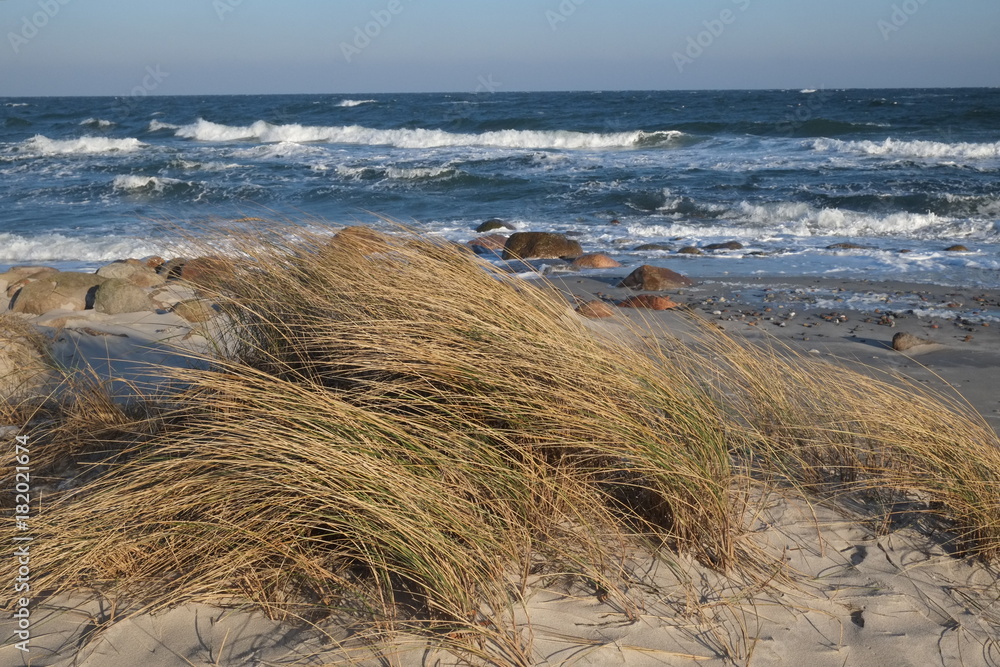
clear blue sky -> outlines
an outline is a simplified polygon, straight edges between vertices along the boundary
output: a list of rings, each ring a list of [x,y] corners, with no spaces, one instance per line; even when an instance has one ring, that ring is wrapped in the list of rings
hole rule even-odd
[[[501,90],[561,90],[999,86],[1000,77],[1000,3],[996,0],[470,0],[269,0],[0,0],[0,95],[127,95],[138,87],[153,94],[334,93]],[[366,28],[375,37],[357,37]]]

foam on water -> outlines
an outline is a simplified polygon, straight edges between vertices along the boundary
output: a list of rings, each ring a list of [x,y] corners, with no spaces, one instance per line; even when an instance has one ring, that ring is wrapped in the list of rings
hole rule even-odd
[[[78,124],[84,126],[88,126],[100,128],[107,128],[116,125],[116,123],[112,121],[102,119],[94,118],[88,118]]]
[[[41,135],[37,135],[25,141],[20,146],[20,151],[25,154],[42,156],[79,154],[83,155],[122,152],[132,152],[140,150],[148,145],[134,138],[117,139],[104,137],[83,137],[72,139],[50,139]]]
[[[150,132],[155,132],[163,130],[178,130],[181,126],[173,124],[167,123],[154,119],[149,123],[148,130]]]
[[[33,263],[81,262],[85,263],[108,262],[131,257],[142,257],[166,253],[164,247],[142,239],[112,236],[88,237],[71,237],[60,234],[46,234],[30,237],[9,233],[0,233],[0,265],[9,265]]]
[[[140,190],[152,190],[158,192],[163,192],[166,187],[173,185],[191,185],[190,183],[177,179],[163,177],[128,175],[119,175],[114,178],[113,183],[113,188],[117,190],[131,191]]]
[[[821,138],[813,141],[813,148],[817,151],[903,158],[913,158],[978,160],[996,158],[1000,158],[1000,142],[986,143],[947,143],[931,141],[906,141],[890,138],[880,142],[870,141],[845,141],[834,139]]]
[[[249,126],[229,126],[201,119],[176,131],[176,136],[208,142],[260,141],[265,143],[288,142],[315,142],[395,147],[399,148],[480,147],[526,149],[594,149],[668,146],[686,135],[678,131],[652,132],[637,131],[613,133],[588,133],[556,130],[550,131],[505,130],[473,134],[463,134],[431,129],[378,129],[359,126],[333,126],[273,125],[264,121],[258,121]]]
[[[366,104],[376,103],[378,101],[372,99],[360,100],[345,99],[339,102],[336,106],[338,107],[347,108],[354,107]]]

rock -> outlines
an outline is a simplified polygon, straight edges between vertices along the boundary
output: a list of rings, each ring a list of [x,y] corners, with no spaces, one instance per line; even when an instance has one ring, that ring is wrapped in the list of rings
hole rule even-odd
[[[14,298],[11,309],[16,312],[40,315],[53,310],[69,310],[76,311],[92,308],[97,287],[107,279],[94,274],[71,272],[58,272],[45,275],[23,286]]]
[[[51,376],[51,368],[46,362],[48,355],[46,339],[32,327],[19,318],[9,315],[0,315],[0,400],[5,401],[41,392],[47,381]]]
[[[159,286],[165,282],[166,278],[139,260],[130,259],[111,263],[102,267],[97,270],[97,275],[110,279],[118,279],[125,280],[140,288],[149,288]]]
[[[206,322],[217,315],[218,313],[211,302],[203,299],[195,299],[184,300],[173,307],[173,312],[189,322],[196,323]]]
[[[969,248],[963,245],[954,245],[944,249],[947,252],[970,252]]]
[[[703,253],[701,249],[691,246],[681,247],[677,252],[679,254],[698,255],[702,255]]]
[[[4,274],[0,274],[0,278],[6,279],[10,282],[15,282],[21,279],[47,273],[55,273],[59,271],[55,268],[43,266],[33,266],[24,265],[20,266],[15,266],[11,268]]]
[[[589,269],[604,269],[621,267],[621,264],[612,258],[602,253],[596,253],[583,255],[574,260],[570,268],[574,270]]]
[[[502,256],[504,260],[515,259],[575,259],[583,254],[582,247],[579,242],[572,240],[561,234],[542,232],[517,232],[508,237]]]
[[[216,256],[205,256],[192,259],[183,264],[180,269],[178,277],[184,281],[202,287],[211,288],[218,287],[225,277],[232,274],[232,261]]]
[[[188,260],[185,258],[174,258],[165,262],[156,268],[158,274],[168,279],[177,278],[179,275],[182,267]]]
[[[600,300],[593,300],[580,305],[575,311],[580,315],[592,319],[597,319],[613,317],[616,314],[614,308]]]
[[[616,226],[620,225],[622,224],[620,220],[616,219],[612,219],[609,223],[609,225]]]
[[[149,311],[153,310],[153,302],[148,293],[143,289],[128,280],[119,278],[111,278],[98,287],[94,300],[94,311],[110,315],[135,312]]]
[[[156,271],[166,262],[162,257],[156,256],[150,256],[142,259],[141,261],[144,265],[153,270]]]
[[[493,218],[484,222],[477,227],[475,231],[478,233],[485,233],[500,230],[505,230],[514,231],[516,228],[511,224],[497,218]]]
[[[679,304],[666,297],[644,294],[633,296],[618,304],[621,308],[640,308],[660,311],[667,310],[679,307]]]
[[[894,350],[901,352],[923,345],[934,344],[934,341],[928,339],[920,338],[911,334],[903,332],[896,333],[892,340],[892,346]]]
[[[869,246],[861,245],[853,243],[837,243],[826,246],[826,249],[831,250],[841,250],[864,249],[874,249],[874,246]]]
[[[477,254],[483,254],[502,251],[505,246],[508,237],[500,234],[491,234],[479,237],[468,242],[468,246],[472,248]]]
[[[636,269],[623,280],[620,286],[639,290],[658,291],[694,285],[694,281],[687,277],[665,268],[648,265],[643,265]]]
[[[729,241],[729,242],[710,244],[704,247],[705,250],[740,250],[744,249],[744,245],[736,241]]]
[[[671,252],[674,250],[674,246],[662,243],[650,243],[648,244],[643,244],[634,248],[633,251],[656,251]]]

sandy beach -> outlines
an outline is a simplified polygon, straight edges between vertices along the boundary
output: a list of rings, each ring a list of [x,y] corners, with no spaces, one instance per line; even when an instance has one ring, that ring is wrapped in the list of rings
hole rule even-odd
[[[659,560],[637,549],[617,565],[623,573],[624,589],[608,592],[554,575],[528,576],[523,601],[513,603],[511,627],[498,629],[522,654],[497,653],[496,664],[573,665],[780,665],[847,666],[1000,665],[1000,579],[994,565],[948,553],[948,529],[922,521],[917,513],[890,526],[870,525],[837,506],[775,489],[747,503],[741,547],[765,554],[771,563],[764,571],[722,574],[683,554]],[[615,307],[613,317],[587,322],[604,336],[647,335],[690,343],[701,320],[753,345],[780,347],[877,375],[900,373],[966,403],[995,428],[999,428],[1000,291],[856,280],[759,278],[736,280],[719,277],[660,292],[681,306],[667,311]],[[348,618],[328,617],[312,621],[270,618],[243,602],[229,606],[182,602],[151,615],[136,601],[94,598],[85,590],[49,599],[40,591],[32,603],[30,653],[17,649],[17,618],[0,621],[0,666],[166,667],[176,665],[427,665],[472,664],[434,646],[426,637],[395,631],[383,635]],[[170,388],[150,373],[150,364],[183,367],[192,363],[185,351],[204,351],[224,315],[194,324],[172,311],[179,302],[200,298],[193,288],[178,287],[149,311],[113,314],[67,310],[23,317],[50,341],[53,356],[63,367],[91,367],[98,377],[115,382],[111,392],[122,400]],[[616,286],[633,267],[595,272],[557,272],[548,276],[570,306],[596,299],[615,305],[636,291]],[[928,341],[903,353],[893,349],[893,337],[903,331]],[[35,481],[43,513],[47,494],[59,491],[61,479]],[[4,426],[11,439],[18,424]]]

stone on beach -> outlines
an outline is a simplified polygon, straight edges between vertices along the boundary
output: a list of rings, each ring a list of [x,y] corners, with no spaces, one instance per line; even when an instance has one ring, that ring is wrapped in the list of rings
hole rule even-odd
[[[23,286],[17,293],[10,308],[15,312],[37,315],[41,315],[53,310],[85,310],[92,307],[97,288],[108,279],[94,274],[71,272],[58,272],[45,275]]]
[[[936,342],[929,339],[921,338],[905,332],[899,332],[892,338],[892,346],[894,350],[901,352],[906,351],[919,346],[934,344]]]
[[[477,227],[475,231],[478,233],[484,233],[499,230],[507,230],[512,231],[516,229],[513,225],[497,218],[493,218],[484,222]]]
[[[575,311],[580,315],[592,319],[599,319],[612,317],[616,314],[614,308],[600,300],[594,300],[583,303]]]
[[[97,275],[110,279],[118,279],[125,280],[137,287],[148,288],[159,286],[166,281],[165,277],[157,273],[145,263],[134,259],[118,261],[104,266],[97,270]]]
[[[703,248],[706,250],[740,250],[744,249],[744,245],[742,243],[735,241],[730,241],[722,243],[716,243],[707,245]]]
[[[681,247],[677,252],[679,254],[696,255],[700,255],[704,254],[702,250],[696,247],[692,246]]]
[[[619,304],[619,307],[628,308],[636,308],[654,310],[660,311],[674,309],[681,305],[666,297],[646,294],[641,294],[630,297]]]
[[[970,252],[969,248],[963,245],[959,244],[957,245],[953,245],[944,249],[947,252]]]
[[[575,270],[586,269],[604,269],[621,267],[621,264],[607,255],[602,253],[595,253],[583,255],[574,260],[570,268]]]
[[[687,277],[666,268],[644,265],[636,269],[623,280],[620,286],[639,290],[656,291],[690,286],[694,285],[694,281]]]
[[[231,272],[232,264],[230,260],[215,256],[205,256],[192,259],[182,265],[179,272],[179,279],[199,286],[211,288],[218,285],[223,278]]]
[[[583,255],[582,247],[579,242],[569,239],[565,235],[545,232],[518,232],[511,235],[507,240],[502,256],[503,260],[516,259],[574,259]]]
[[[147,291],[126,279],[118,278],[111,278],[98,287],[94,301],[94,311],[110,315],[125,313],[148,311],[153,310],[153,302]]]

